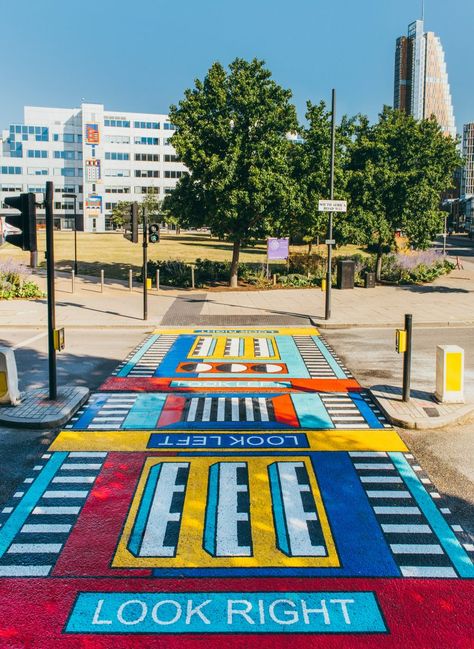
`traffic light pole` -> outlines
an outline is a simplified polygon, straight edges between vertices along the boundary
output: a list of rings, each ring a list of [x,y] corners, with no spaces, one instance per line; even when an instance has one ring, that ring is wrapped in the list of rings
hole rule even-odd
[[[148,318],[148,302],[147,279],[147,258],[148,236],[148,218],[147,211],[146,207],[143,207],[143,269],[142,273],[143,283],[143,319],[146,321]]]
[[[331,294],[332,272],[332,256],[333,234],[333,212],[329,211],[329,217],[327,247],[328,256],[327,263],[326,285],[325,304],[325,319],[328,320],[331,316]],[[336,100],[336,93],[334,88],[332,91],[332,109],[331,132],[331,150],[330,173],[330,199],[334,200],[334,169],[335,147],[335,122]]]
[[[53,401],[57,399],[56,351],[54,341],[55,319],[55,282],[54,271],[54,246],[53,233],[54,229],[53,206],[53,183],[49,181],[46,184],[45,204],[46,224],[46,251],[47,273],[47,295],[48,317],[48,350],[49,372],[49,399]]]

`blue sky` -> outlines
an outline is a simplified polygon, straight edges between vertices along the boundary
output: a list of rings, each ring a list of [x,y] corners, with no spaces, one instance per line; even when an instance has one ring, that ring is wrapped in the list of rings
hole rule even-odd
[[[299,116],[303,117],[306,100],[330,99],[331,88],[336,87],[338,95],[338,114],[364,112],[374,119],[384,103],[392,104],[395,37],[406,33],[408,23],[420,16],[422,0],[232,0],[182,0],[175,2],[156,0],[72,0],[4,0],[0,2],[2,21],[0,48],[2,75],[0,99],[0,129],[22,120],[23,105],[71,107],[79,105],[82,99],[102,103],[110,110],[167,112],[170,103],[177,102],[196,77],[202,78],[213,61],[228,63],[236,57],[264,59],[279,84],[292,89]],[[472,35],[474,31],[474,0],[425,0],[425,28],[440,35],[445,49],[458,131],[464,122],[474,121],[474,58],[472,52]]]

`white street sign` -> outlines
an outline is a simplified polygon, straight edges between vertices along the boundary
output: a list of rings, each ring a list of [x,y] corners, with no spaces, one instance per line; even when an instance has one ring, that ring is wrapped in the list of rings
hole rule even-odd
[[[347,212],[347,201],[343,200],[319,200],[318,206],[319,212]]]

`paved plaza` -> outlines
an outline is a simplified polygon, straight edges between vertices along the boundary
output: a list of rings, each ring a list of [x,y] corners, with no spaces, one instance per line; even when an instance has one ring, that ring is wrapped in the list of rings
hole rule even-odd
[[[177,646],[286,647],[300,641],[303,647],[379,647],[470,646],[473,628],[468,604],[472,599],[474,545],[404,442],[318,330],[308,326],[226,327],[156,328],[129,354],[58,434],[0,513],[0,607],[8,635],[3,647],[110,647]]]

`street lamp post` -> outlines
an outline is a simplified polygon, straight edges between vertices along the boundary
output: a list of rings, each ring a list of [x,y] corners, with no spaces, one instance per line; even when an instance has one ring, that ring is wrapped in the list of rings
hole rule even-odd
[[[77,252],[77,194],[67,193],[68,194],[63,194],[63,198],[72,198],[74,201],[74,273],[76,277],[78,275]]]

